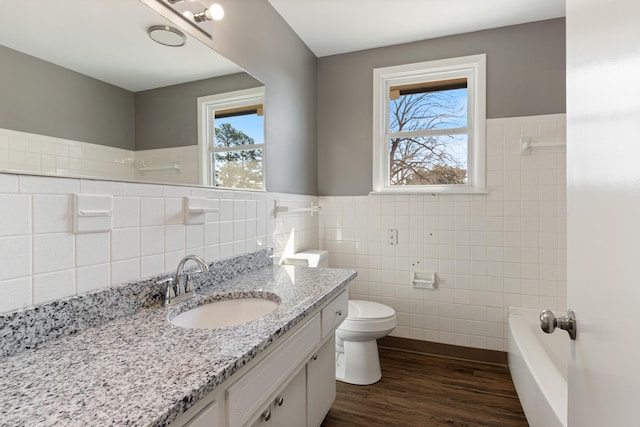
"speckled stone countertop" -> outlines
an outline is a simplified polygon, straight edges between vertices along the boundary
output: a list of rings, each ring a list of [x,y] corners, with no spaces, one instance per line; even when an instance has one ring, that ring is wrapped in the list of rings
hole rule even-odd
[[[287,266],[269,266],[239,276],[227,281],[202,287],[196,298],[211,299],[227,298],[238,293],[273,293],[282,300],[275,311],[260,319],[245,324],[212,330],[184,329],[170,324],[167,319],[173,308],[144,308],[131,315],[83,330],[75,334],[50,341],[35,349],[28,349],[0,359],[0,426],[124,425],[151,426],[166,425],[223,382],[309,314],[343,290],[356,274],[353,270],[323,269]]]

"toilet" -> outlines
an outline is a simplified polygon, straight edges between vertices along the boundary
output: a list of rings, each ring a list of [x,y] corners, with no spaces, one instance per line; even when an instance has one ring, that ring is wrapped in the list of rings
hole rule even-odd
[[[377,340],[391,333],[397,325],[395,309],[377,302],[358,300],[349,300],[347,317],[336,331],[336,379],[343,382],[360,385],[368,385],[379,381],[382,376],[379,359]],[[328,252],[324,250],[307,250],[282,259],[282,264],[305,265],[311,267],[328,267]]]

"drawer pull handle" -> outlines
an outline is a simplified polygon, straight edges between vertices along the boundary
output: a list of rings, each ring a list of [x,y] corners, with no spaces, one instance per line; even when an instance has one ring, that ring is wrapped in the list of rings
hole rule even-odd
[[[315,354],[312,356],[312,360],[315,360],[313,361],[317,360],[318,356],[319,355]]]
[[[336,312],[337,315],[340,316],[342,315],[342,311],[341,309],[337,309]]]
[[[269,421],[271,417],[271,413],[270,409],[266,409],[263,413],[262,416],[264,420],[265,421]]]
[[[284,400],[282,396],[278,396],[276,399],[276,403],[278,406],[282,406],[284,402]]]

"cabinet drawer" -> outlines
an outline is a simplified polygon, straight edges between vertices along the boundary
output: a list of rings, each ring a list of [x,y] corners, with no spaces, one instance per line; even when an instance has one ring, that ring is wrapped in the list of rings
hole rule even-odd
[[[322,339],[324,339],[338,327],[346,318],[348,314],[348,295],[347,291],[344,291],[339,295],[324,308],[321,313],[322,319]]]
[[[227,390],[227,400],[229,427],[241,426],[247,423],[252,415],[259,410],[266,400],[282,385],[283,381],[297,369],[308,358],[311,353],[320,343],[321,323],[319,315],[316,315],[266,357],[255,367],[248,372]]]

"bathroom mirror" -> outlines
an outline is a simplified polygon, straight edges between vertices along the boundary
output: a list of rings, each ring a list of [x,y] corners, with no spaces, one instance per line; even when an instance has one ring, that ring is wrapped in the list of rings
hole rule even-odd
[[[198,159],[197,98],[262,86],[262,83],[197,39],[180,29],[140,0],[119,0],[103,1],[65,0],[63,4],[39,0],[21,0],[0,3],[0,172],[107,179],[112,180],[199,184]],[[185,44],[178,47],[157,43],[148,35],[148,28],[170,26],[171,40],[180,40],[185,33]]]

